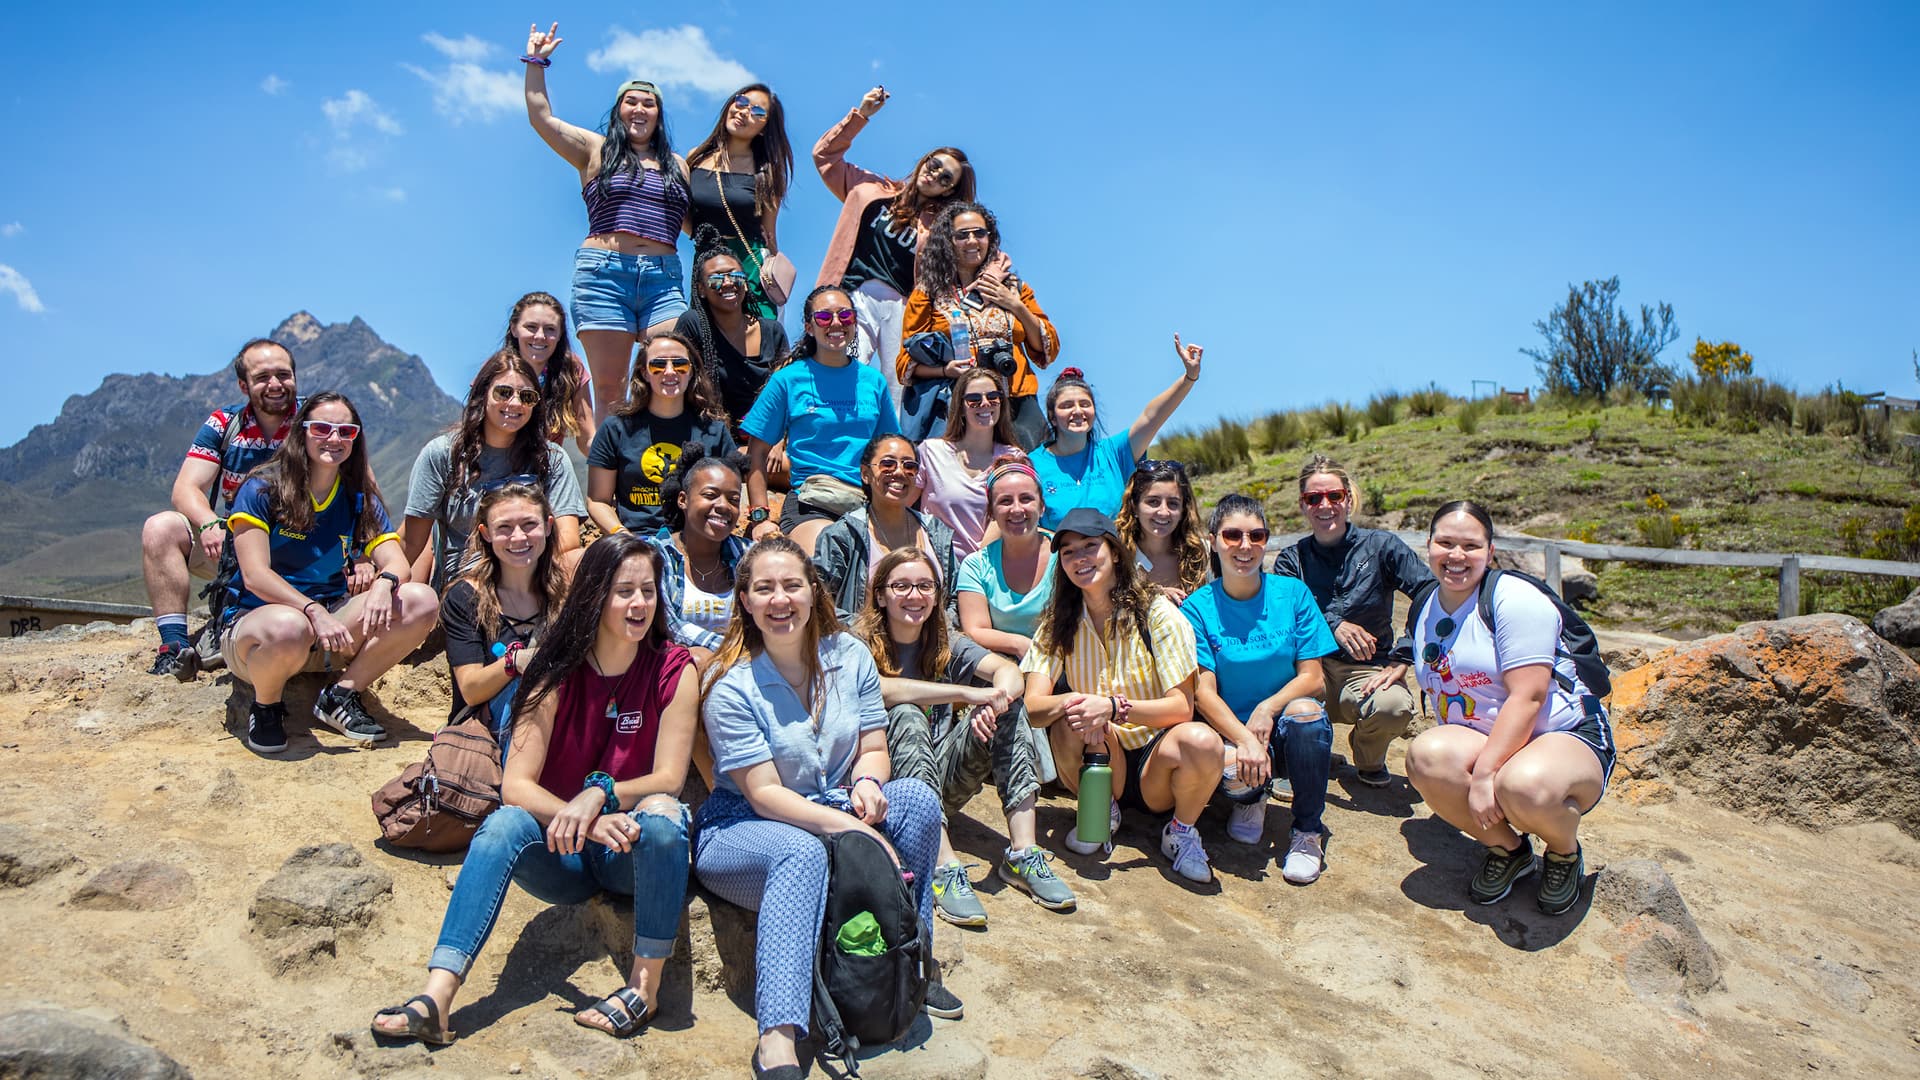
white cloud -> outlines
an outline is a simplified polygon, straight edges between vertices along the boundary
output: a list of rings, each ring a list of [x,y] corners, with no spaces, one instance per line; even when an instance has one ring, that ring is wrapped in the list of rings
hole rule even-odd
[[[263,79],[259,85],[260,90],[264,93],[271,96],[277,96],[285,92],[291,85],[288,81],[283,79],[276,74],[270,74]]]
[[[495,45],[470,34],[454,40],[439,34],[430,32],[422,36],[423,41],[451,60],[459,62],[476,63],[485,59],[495,51]]]
[[[408,196],[405,189],[397,186],[377,190],[375,194],[383,200],[396,203],[404,202]]]
[[[44,312],[45,308],[36,291],[26,277],[10,266],[0,264],[0,292],[11,293],[22,311],[36,314]]]
[[[370,163],[370,157],[364,150],[348,143],[339,143],[329,149],[326,156],[328,163],[336,170],[342,172],[356,172],[367,168]]]
[[[671,29],[647,30],[637,35],[616,27],[609,45],[588,55],[587,66],[596,73],[629,75],[646,79],[665,89],[679,87],[716,97],[728,93],[744,84],[758,81],[740,62],[717,55],[702,29],[690,24]]]
[[[26,231],[24,225],[18,221],[13,221],[0,226],[0,236],[7,238],[13,238],[22,234]]]
[[[369,126],[382,133],[396,136],[404,133],[402,126],[363,90],[349,89],[343,98],[323,100],[322,109],[338,136],[344,137],[361,125]]]

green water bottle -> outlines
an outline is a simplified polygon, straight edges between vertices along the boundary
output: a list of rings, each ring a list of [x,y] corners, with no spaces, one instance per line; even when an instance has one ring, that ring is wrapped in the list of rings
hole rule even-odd
[[[1090,750],[1084,753],[1079,782],[1076,833],[1081,843],[1106,843],[1111,840],[1110,811],[1112,796],[1112,772],[1109,754],[1103,750],[1099,751]]]

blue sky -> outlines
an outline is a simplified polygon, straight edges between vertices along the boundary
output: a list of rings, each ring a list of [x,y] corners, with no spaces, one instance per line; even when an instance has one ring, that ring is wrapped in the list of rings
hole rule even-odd
[[[389,342],[424,357],[443,386],[458,386],[498,341],[510,302],[533,287],[564,294],[584,215],[572,172],[526,126],[517,64],[529,19],[559,20],[565,41],[549,74],[557,113],[596,126],[630,70],[663,82],[675,146],[689,149],[745,72],[781,92],[800,163],[779,234],[809,280],[838,210],[806,160],[812,141],[877,81],[896,96],[854,148],[853,161],[896,174],[936,143],[967,148],[1018,266],[1062,331],[1065,360],[1088,371],[1110,422],[1123,421],[1177,373],[1170,334],[1207,345],[1207,373],[1174,426],[1434,382],[1464,393],[1475,379],[1531,383],[1532,326],[1574,281],[1620,275],[1627,301],[1671,301],[1685,337],[1739,340],[1765,373],[1808,389],[1830,382],[1915,395],[1911,350],[1920,344],[1920,80],[1910,67],[1920,12],[1914,4],[1309,5],[973,5],[965,18],[924,6],[873,9],[734,3],[640,7],[344,4],[181,7],[116,4],[37,10],[0,96],[12,147],[0,176],[0,330],[12,355],[0,440],[9,444],[112,371],[212,371],[242,342],[303,307],[329,323],[361,315]]]

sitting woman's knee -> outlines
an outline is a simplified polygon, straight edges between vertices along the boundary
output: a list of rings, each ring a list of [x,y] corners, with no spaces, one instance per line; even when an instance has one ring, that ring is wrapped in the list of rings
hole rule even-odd
[[[1406,767],[1409,780],[1418,789],[1423,789],[1421,785],[1464,780],[1470,758],[1453,739],[1448,738],[1444,727],[1436,727],[1418,736],[1408,745],[1406,753]]]
[[[420,583],[410,582],[400,586],[395,598],[401,621],[408,626],[425,622],[430,625],[437,617],[439,609],[439,598],[430,586]]]
[[[1282,714],[1290,723],[1309,723],[1328,720],[1327,709],[1322,702],[1312,697],[1300,697],[1289,701],[1282,710]]]
[[[646,797],[631,813],[640,830],[636,846],[647,844],[685,844],[688,832],[688,814],[686,806],[673,796],[657,794]]]
[[[1164,738],[1180,756],[1182,762],[1197,767],[1211,767],[1217,771],[1224,764],[1224,744],[1215,731],[1206,724],[1195,721],[1177,724]]]

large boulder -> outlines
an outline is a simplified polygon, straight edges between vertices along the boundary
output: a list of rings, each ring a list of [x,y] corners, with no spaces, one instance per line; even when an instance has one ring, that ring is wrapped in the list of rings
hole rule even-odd
[[[1615,679],[1611,710],[1621,757],[1617,777],[1631,785],[1676,784],[1734,810],[1816,829],[1872,821],[1887,821],[1920,838],[1920,746],[1910,728],[1920,713],[1920,666],[1852,616],[1823,614],[1746,624],[1734,632],[1679,645]]]
[[[249,912],[256,931],[275,937],[306,928],[365,927],[371,920],[378,902],[392,895],[392,876],[382,869],[365,866],[361,854],[348,843],[304,846],[289,857],[275,876],[262,885]]]
[[[1904,601],[1897,605],[1883,609],[1874,616],[1871,624],[1875,633],[1893,644],[1905,647],[1920,647],[1920,588],[1916,588]]]
[[[68,1012],[50,1008],[28,1008],[0,1016],[0,1077],[36,1078],[40,1080],[189,1080],[190,1073],[166,1054],[133,1040],[124,1027],[81,1013]]]

